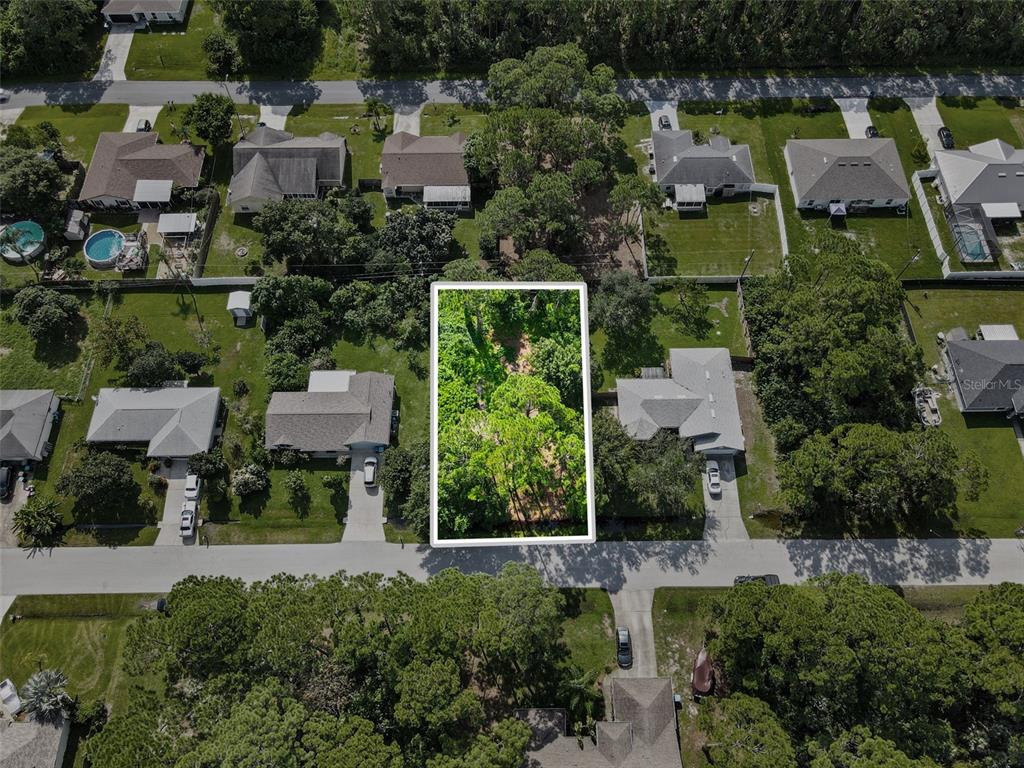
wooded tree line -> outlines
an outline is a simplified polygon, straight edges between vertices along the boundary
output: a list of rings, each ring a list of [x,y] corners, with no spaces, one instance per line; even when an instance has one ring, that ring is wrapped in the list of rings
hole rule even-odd
[[[704,700],[700,719],[706,738],[705,751],[712,765],[728,768],[930,768],[940,765],[962,768],[1013,768],[1024,759],[1024,585],[1006,583],[983,591],[967,605],[961,618],[950,623],[923,615],[890,587],[868,585],[862,577],[834,574],[800,586],[743,585],[714,598],[708,606],[711,622],[706,643],[719,671],[720,698]]]
[[[901,326],[902,287],[887,265],[866,257],[858,245],[840,235],[830,232],[790,258],[790,269],[749,279],[744,286],[745,316],[756,355],[755,382],[764,413],[784,458],[778,476],[790,512],[800,520],[879,530],[907,529],[944,515],[955,515],[958,497],[973,499],[987,486],[987,473],[975,453],[958,447],[946,433],[936,430],[924,433],[916,419],[910,393],[924,371],[920,349],[910,343]]]
[[[1024,61],[1024,6],[1014,0],[975,2],[968,0],[660,0],[518,0],[496,3],[465,0],[414,0],[394,3],[354,0],[357,29],[373,69],[380,72],[422,70],[480,71],[481,65],[523,55],[534,47],[577,42],[592,61],[639,72],[763,67],[894,66],[970,64],[1018,64]]]
[[[445,570],[422,584],[404,576],[388,579],[373,575],[298,578],[282,575],[250,585],[223,577],[190,577],[176,584],[167,597],[166,612],[148,614],[130,627],[125,668],[135,683],[127,706],[85,743],[88,764],[110,768],[248,768],[273,765],[277,768],[519,768],[530,729],[510,716],[516,706],[546,705],[560,700],[560,686],[572,671],[562,639],[564,598],[527,566],[509,564],[495,577]]]
[[[506,534],[508,530],[527,530],[536,536],[535,524],[548,521],[572,527],[573,534],[586,519],[587,480],[584,432],[582,362],[579,295],[576,291],[530,290],[441,290],[438,301],[437,393],[438,447],[438,530],[443,539]]]

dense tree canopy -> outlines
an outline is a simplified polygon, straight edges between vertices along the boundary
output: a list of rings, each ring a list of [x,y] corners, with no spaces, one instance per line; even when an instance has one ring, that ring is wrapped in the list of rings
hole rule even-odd
[[[96,517],[107,519],[117,516],[117,512],[133,512],[142,490],[133,475],[131,465],[124,459],[110,452],[89,452],[72,467],[61,475],[56,486],[58,493],[75,498],[75,517],[87,522]]]
[[[543,521],[555,521],[578,527],[586,518],[585,446],[582,413],[582,378],[578,294],[571,291],[473,291],[448,290],[440,293],[438,315],[438,520],[442,538],[491,535],[493,531],[516,526],[529,527]]]
[[[860,577],[832,575],[800,587],[747,584],[716,597],[710,605],[712,624],[707,647],[723,674],[719,681],[728,691],[761,699],[789,735],[797,752],[805,755],[814,768],[931,768],[933,762],[948,765],[959,759],[972,766],[1009,766],[1021,755],[1024,681],[1020,663],[1024,622],[1024,585],[1004,584],[980,594],[966,609],[962,620],[951,624],[924,616],[889,588],[869,585]]]
[[[216,93],[204,92],[196,95],[195,100],[185,110],[183,121],[194,135],[208,142],[215,148],[225,144],[232,137],[232,118],[234,114],[234,105],[228,96]]]
[[[276,0],[269,4],[262,0],[210,0],[210,4],[222,15],[224,26],[235,37],[239,51],[250,71],[262,68],[289,64],[298,59],[305,59],[310,51],[318,50],[320,33],[318,4],[313,0]]]
[[[98,27],[100,21],[95,3],[88,0],[10,0],[0,5],[0,56],[6,76],[65,74],[77,75],[88,67],[90,54],[94,52],[95,43],[90,43],[88,32],[90,27]]]
[[[167,681],[163,698],[133,694],[131,703],[86,743],[91,764],[118,768],[293,766],[297,768],[409,768],[433,766],[448,768],[519,768],[530,730],[510,718],[513,707],[552,703],[564,668],[563,597],[528,567],[509,564],[495,577],[443,571],[422,584],[403,576],[386,580],[374,575],[323,579],[282,576],[248,586],[226,578],[190,577],[177,584],[168,595],[165,614],[149,613],[130,627],[126,659],[127,672]]]
[[[291,269],[344,263],[349,257],[348,244],[358,232],[358,226],[347,216],[344,208],[336,199],[329,197],[321,199],[288,198],[267,203],[253,219],[253,226],[263,237],[265,261],[284,263]]]
[[[63,176],[54,160],[38,156],[36,150],[4,145],[0,147],[0,204],[6,215],[21,217],[46,218],[59,209],[64,183]]]
[[[76,327],[82,320],[78,301],[74,297],[40,285],[36,284],[27,286],[19,291],[13,300],[13,313],[16,320],[23,325],[37,344],[45,345],[60,344],[75,334]]]

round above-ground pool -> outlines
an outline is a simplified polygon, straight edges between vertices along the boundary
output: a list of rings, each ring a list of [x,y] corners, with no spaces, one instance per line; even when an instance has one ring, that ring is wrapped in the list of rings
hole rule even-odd
[[[16,264],[20,264],[33,259],[45,248],[45,235],[40,225],[32,220],[23,220],[3,228],[4,237],[0,238],[0,254],[6,261]]]
[[[95,269],[110,269],[114,267],[117,257],[122,253],[125,242],[125,237],[121,232],[111,229],[104,229],[90,235],[84,245],[84,253],[89,264]]]

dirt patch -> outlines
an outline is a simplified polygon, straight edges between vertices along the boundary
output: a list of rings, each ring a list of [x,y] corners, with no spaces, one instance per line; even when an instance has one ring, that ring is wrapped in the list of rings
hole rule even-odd
[[[13,350],[12,348],[2,347],[0,347],[0,357],[3,357],[11,353]]]

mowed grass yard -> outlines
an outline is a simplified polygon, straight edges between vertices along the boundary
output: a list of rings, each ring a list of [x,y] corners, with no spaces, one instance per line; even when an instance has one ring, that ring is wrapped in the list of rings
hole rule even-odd
[[[1016,147],[1024,146],[1024,109],[1014,100],[999,100],[988,98],[958,97],[937,98],[937,108],[945,124],[952,131],[956,149],[966,149],[972,145],[994,139],[1001,139]]]
[[[941,394],[940,409],[943,419],[941,426],[960,448],[974,450],[989,472],[989,488],[976,502],[960,501],[957,526],[963,534],[999,537],[1012,536],[1015,529],[1024,524],[1024,462],[1011,425],[1004,415],[965,415],[959,412],[953,394],[947,385],[932,381],[932,385]],[[1012,323],[1020,333],[1024,333],[1024,290],[930,289],[908,291],[907,310],[928,368],[940,360],[936,334],[960,326],[973,335],[980,323]]]
[[[128,80],[207,80],[206,59],[201,46],[207,35],[217,27],[214,12],[205,0],[191,0],[184,24],[155,24],[134,34],[125,69]]]
[[[128,627],[157,599],[157,595],[122,594],[102,595],[19,596],[7,614],[25,617],[14,624],[5,619],[0,625],[0,678],[9,678],[20,688],[37,669],[56,668],[64,672],[69,681],[68,692],[85,706],[97,700],[105,701],[114,715],[124,714],[131,683],[156,689],[159,681],[143,678],[130,680],[124,670],[124,656]],[[78,749],[82,733],[73,727],[63,765],[67,768],[83,768],[85,761]]]
[[[616,375],[627,377],[634,374],[634,368],[660,365],[667,359],[670,348],[701,347],[726,347],[735,355],[747,355],[741,327],[739,310],[735,291],[729,288],[721,289],[712,288],[707,291],[709,325],[706,332],[697,337],[681,328],[668,314],[679,302],[679,289],[659,283],[657,296],[661,310],[652,323],[652,336],[648,339],[638,339],[625,356],[613,354],[611,361],[604,355],[609,341],[601,328],[590,336],[592,358],[602,367],[603,375],[601,390],[614,389]],[[621,360],[623,365],[614,365]]]
[[[117,104],[90,104],[92,105],[35,106],[26,108],[16,123],[30,128],[48,120],[60,131],[67,156],[87,164],[91,161],[96,143],[101,132],[121,132],[128,117],[128,106]]]
[[[614,636],[615,621],[613,608],[607,592],[602,589],[562,589],[565,600],[565,619],[563,623],[563,636],[568,652],[568,662],[581,670],[594,676],[596,689],[607,674],[616,668]],[[601,719],[603,714],[599,711],[595,713],[595,720]]]

